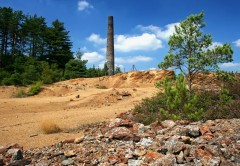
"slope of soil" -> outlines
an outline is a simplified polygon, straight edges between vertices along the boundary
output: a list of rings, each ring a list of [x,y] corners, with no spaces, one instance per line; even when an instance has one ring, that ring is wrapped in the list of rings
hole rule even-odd
[[[81,127],[82,125],[104,121],[114,117],[118,114],[126,111],[132,108],[143,98],[150,97],[156,92],[156,88],[154,88],[154,83],[158,80],[174,75],[174,71],[158,71],[153,71],[121,73],[111,77],[89,78],[82,78],[59,82],[51,85],[44,86],[42,92],[38,95],[32,97],[20,98],[16,98],[17,93],[21,90],[27,90],[27,87],[15,87],[11,86],[7,87],[0,87],[0,145],[5,145],[15,143],[19,143],[25,148],[48,146],[67,138],[79,137],[83,134],[77,129]],[[43,134],[40,128],[42,122],[49,119],[53,121],[63,129],[63,132],[55,134]]]

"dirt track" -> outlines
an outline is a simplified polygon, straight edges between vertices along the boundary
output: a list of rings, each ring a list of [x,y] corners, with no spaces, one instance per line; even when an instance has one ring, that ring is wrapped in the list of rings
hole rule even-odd
[[[153,71],[149,72],[136,72],[119,74],[112,77],[107,77],[87,79],[77,79],[61,82],[46,86],[40,94],[34,97],[20,98],[15,97],[18,91],[23,88],[9,87],[0,87],[0,145],[16,143],[23,145],[25,149],[33,147],[40,147],[53,144],[68,138],[74,138],[82,135],[81,131],[77,130],[69,133],[63,132],[55,134],[43,134],[40,128],[40,124],[45,120],[50,119],[54,121],[65,131],[69,131],[69,129],[75,129],[84,124],[99,122],[115,117],[119,113],[129,110],[143,98],[152,96],[157,90],[153,84],[158,80],[172,75],[172,71]]]

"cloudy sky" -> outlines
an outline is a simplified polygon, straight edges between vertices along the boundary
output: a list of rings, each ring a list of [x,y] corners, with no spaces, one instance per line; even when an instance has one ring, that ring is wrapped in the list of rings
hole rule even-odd
[[[191,14],[197,14],[204,10],[205,14],[205,21],[207,25],[203,32],[212,34],[213,40],[213,45],[217,45],[227,43],[231,44],[234,51],[234,62],[222,64],[222,69],[236,71],[240,72],[240,33],[239,29],[240,25],[240,1],[236,0],[0,0],[0,6],[12,7],[15,10],[21,10],[26,14],[36,15],[46,17],[46,22],[50,25],[53,20],[58,19],[64,23],[67,30],[70,31],[71,40],[73,43],[72,51],[74,52],[79,49],[84,53],[83,58],[88,59],[88,68],[94,65],[100,67],[104,64],[106,55],[106,44],[107,24],[108,16],[114,16],[115,46],[115,58],[116,64],[126,71],[131,70],[133,64],[139,70],[146,70],[154,68],[161,62],[167,53],[169,48],[167,43],[170,35],[174,32],[174,26]]]

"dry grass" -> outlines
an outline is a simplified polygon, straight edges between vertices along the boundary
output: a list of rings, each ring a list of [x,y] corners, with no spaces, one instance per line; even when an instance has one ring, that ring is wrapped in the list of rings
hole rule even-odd
[[[41,123],[40,127],[41,129],[41,130],[44,134],[48,134],[57,133],[61,131],[61,128],[53,121],[55,120],[49,119],[45,120]]]
[[[94,86],[98,89],[108,89],[105,85],[101,85],[97,84]]]
[[[91,122],[84,124],[80,124],[73,128],[69,128],[65,130],[68,132],[74,132],[83,130],[95,127],[97,127],[102,126],[100,125],[104,122],[98,121],[96,122]]]

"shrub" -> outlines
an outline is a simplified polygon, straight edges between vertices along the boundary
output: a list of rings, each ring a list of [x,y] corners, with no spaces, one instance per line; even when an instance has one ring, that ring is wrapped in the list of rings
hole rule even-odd
[[[61,131],[61,129],[53,120],[49,119],[47,120],[45,120],[42,122],[40,127],[42,132],[45,134],[48,134],[57,133]]]
[[[157,120],[160,120],[161,118],[161,117],[159,113],[159,109],[163,104],[163,97],[161,93],[158,93],[157,95],[151,98],[149,98],[143,99],[141,103],[135,106],[136,107],[132,110],[137,113],[135,116],[135,120],[144,124],[147,125]]]
[[[27,94],[30,96],[36,95],[37,94],[41,91],[42,87],[42,82],[39,81],[34,84],[32,85],[31,86]]]
[[[220,93],[215,92],[211,91],[207,91],[200,94],[199,95],[200,100],[201,98],[201,102],[204,102],[205,112],[204,119],[206,120],[210,119],[214,120],[214,119],[233,118],[240,118],[240,100],[233,100],[231,94],[225,93],[228,91],[222,90],[221,89]]]

